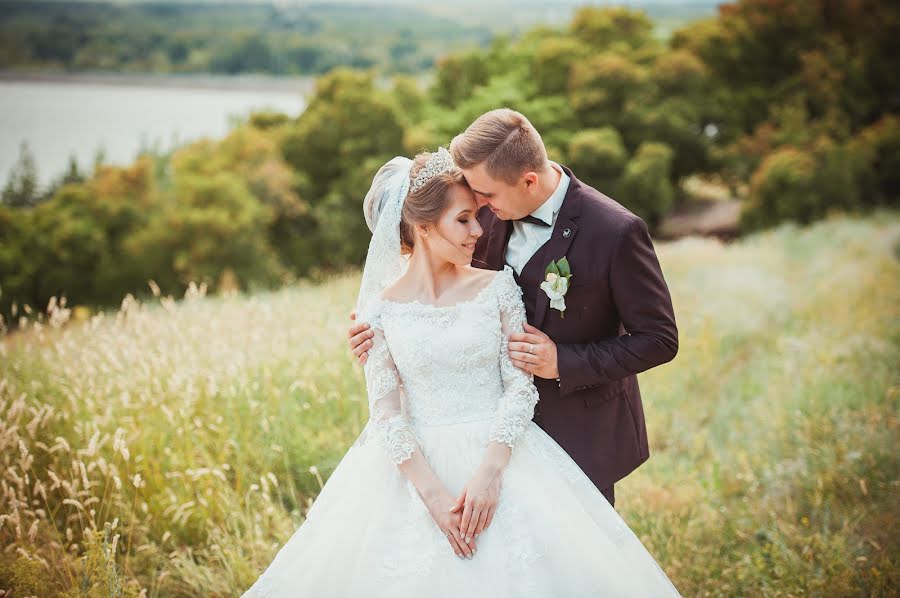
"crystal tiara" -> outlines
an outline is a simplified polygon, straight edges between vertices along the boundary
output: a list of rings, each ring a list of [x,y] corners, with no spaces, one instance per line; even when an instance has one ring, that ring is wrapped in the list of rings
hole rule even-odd
[[[439,147],[437,152],[433,153],[424,166],[419,172],[410,187],[410,193],[413,193],[425,185],[431,178],[445,172],[448,172],[456,166],[449,151],[443,147]]]

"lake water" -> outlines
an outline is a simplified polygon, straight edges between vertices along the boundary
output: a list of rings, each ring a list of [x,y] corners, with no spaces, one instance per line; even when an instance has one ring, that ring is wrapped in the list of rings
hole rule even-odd
[[[77,77],[58,80],[0,80],[0,185],[5,185],[11,169],[19,159],[21,142],[26,141],[35,159],[39,179],[42,186],[66,171],[70,154],[74,154],[82,173],[90,174],[98,148],[103,147],[106,163],[126,165],[131,163],[142,148],[154,148],[164,151],[188,141],[204,137],[221,138],[229,132],[231,116],[242,117],[253,109],[270,108],[296,117],[306,105],[304,95],[311,88],[309,81],[256,82],[205,78],[192,81],[175,78],[132,78],[124,77],[93,78]]]

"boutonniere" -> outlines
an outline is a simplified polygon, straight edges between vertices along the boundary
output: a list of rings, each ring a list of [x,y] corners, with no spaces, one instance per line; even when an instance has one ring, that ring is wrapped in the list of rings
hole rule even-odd
[[[563,319],[566,307],[564,298],[568,290],[569,284],[569,280],[572,276],[570,266],[566,256],[554,262],[552,259],[545,271],[545,281],[541,283],[540,288],[547,294],[550,299],[550,307],[560,311]]]

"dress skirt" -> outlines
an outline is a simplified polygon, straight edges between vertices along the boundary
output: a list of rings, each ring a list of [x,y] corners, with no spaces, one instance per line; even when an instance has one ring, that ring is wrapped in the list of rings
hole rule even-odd
[[[610,504],[563,449],[534,422],[529,422],[503,473],[500,499],[491,525],[476,539],[477,553],[472,559],[459,558],[428,512],[413,485],[406,480],[366,428],[335,469],[308,512],[307,518],[286,542],[256,582],[244,593],[245,598],[350,597],[418,598],[502,597],[654,597],[679,595],[667,576]],[[491,422],[490,418],[442,425],[416,426],[414,430],[422,452],[437,476],[457,496],[483,459]]]

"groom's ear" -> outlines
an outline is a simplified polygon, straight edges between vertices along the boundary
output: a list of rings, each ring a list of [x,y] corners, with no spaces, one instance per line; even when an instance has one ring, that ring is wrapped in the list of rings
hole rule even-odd
[[[539,178],[536,172],[530,171],[524,174],[522,178],[526,189],[529,190],[535,189],[538,183]]]

